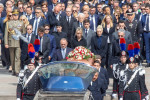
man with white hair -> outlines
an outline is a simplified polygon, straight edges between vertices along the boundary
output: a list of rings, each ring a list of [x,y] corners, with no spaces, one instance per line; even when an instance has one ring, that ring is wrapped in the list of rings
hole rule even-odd
[[[1,2],[0,4],[0,16],[1,18],[6,16],[6,12],[4,10],[4,6]]]
[[[79,13],[78,16],[78,21],[73,23],[72,34],[73,37],[78,26],[79,27],[83,28],[83,22],[85,19],[85,15],[83,13]]]

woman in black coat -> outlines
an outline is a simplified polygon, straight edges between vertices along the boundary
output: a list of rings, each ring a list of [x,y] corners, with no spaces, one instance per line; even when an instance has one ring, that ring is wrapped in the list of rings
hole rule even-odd
[[[101,57],[101,66],[104,67],[106,59],[107,47],[107,38],[106,37],[102,35],[103,31],[103,27],[100,25],[97,27],[96,36],[93,36],[91,40],[91,51],[96,55],[100,55]]]
[[[71,48],[73,48],[73,49],[78,46],[82,46],[86,47],[87,45],[87,43],[84,37],[83,36],[83,32],[82,28],[78,27],[76,30],[75,36],[72,40],[71,44]]]

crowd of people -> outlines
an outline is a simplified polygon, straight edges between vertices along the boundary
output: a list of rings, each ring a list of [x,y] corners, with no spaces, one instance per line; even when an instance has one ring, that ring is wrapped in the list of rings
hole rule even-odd
[[[12,72],[12,75],[18,76],[21,69],[24,69],[24,67],[27,64],[26,61],[30,58],[28,54],[28,45],[30,42],[31,44],[36,44],[35,41],[37,39],[39,40],[39,45],[40,45],[39,50],[35,50],[38,57],[39,63],[46,64],[53,61],[61,61],[61,60],[66,60],[66,58],[69,52],[72,51],[74,48],[78,46],[83,46],[91,50],[95,55],[101,56],[99,58],[101,58],[99,62],[97,61],[95,63],[101,64],[99,66],[101,66],[102,68],[106,68],[108,73],[109,77],[114,78],[114,92],[113,92],[113,97],[115,97],[116,94],[123,95],[123,83],[121,83],[131,81],[130,78],[134,72],[133,70],[131,72],[133,71],[133,73],[130,73],[130,71],[124,69],[126,69],[126,65],[130,64],[128,69],[135,69],[135,67],[140,66],[143,60],[146,59],[147,62],[147,66],[146,67],[150,67],[150,1],[149,0],[0,0],[0,43],[1,43],[1,54],[2,63],[3,66],[11,72]],[[138,73],[140,73],[139,76],[137,75],[138,78],[135,82],[130,82],[133,86],[127,86],[127,88],[125,88],[125,91],[128,91],[124,93],[124,95],[128,95],[126,96],[127,98],[124,98],[125,100],[133,100],[132,96],[131,98],[129,98],[131,95],[135,95],[138,99],[135,100],[138,100],[140,97],[137,96],[138,90],[142,90],[142,94],[143,92],[148,92],[146,91],[146,84],[141,82],[141,75],[145,82],[145,75],[142,73],[143,71],[140,73],[141,70],[143,70],[142,68]],[[127,57],[128,55],[127,51],[132,51],[127,49],[130,44],[135,44],[139,43],[139,51],[137,55],[138,55],[138,58],[132,57],[129,55],[129,57]],[[126,80],[120,81],[120,77],[122,78],[124,75],[125,72],[126,74],[130,73],[130,75],[126,77]],[[122,50],[120,46],[122,43],[125,44],[124,50]],[[127,54],[127,55],[122,55],[120,56],[120,53],[123,51]],[[140,84],[134,85],[137,80],[140,81]],[[130,91],[134,91],[135,94],[129,94]],[[125,66],[123,69],[120,70],[120,66]],[[123,74],[118,74],[121,72],[121,70],[124,70]],[[119,83],[121,86],[119,86],[119,92],[117,88]],[[145,87],[143,90],[140,86]],[[148,93],[143,95],[147,95],[145,97],[148,95]],[[119,96],[119,98],[122,98],[122,96]],[[132,89],[133,86],[136,88]],[[130,59],[133,58],[137,60]],[[117,73],[117,76],[114,74]],[[137,69],[141,67],[136,68]]]

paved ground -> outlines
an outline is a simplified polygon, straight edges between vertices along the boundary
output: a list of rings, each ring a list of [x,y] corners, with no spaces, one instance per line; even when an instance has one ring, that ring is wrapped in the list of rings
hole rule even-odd
[[[0,67],[0,100],[16,100],[16,87],[18,80],[18,78],[14,76],[10,76],[12,75],[4,68]],[[149,79],[150,75],[150,68],[146,68],[145,71],[146,69],[146,82],[148,89],[149,91],[150,89],[150,77]],[[107,96],[103,99],[106,100],[110,100],[110,96],[109,95],[111,94],[112,88],[112,81],[110,78],[110,82],[109,89],[107,91]]]

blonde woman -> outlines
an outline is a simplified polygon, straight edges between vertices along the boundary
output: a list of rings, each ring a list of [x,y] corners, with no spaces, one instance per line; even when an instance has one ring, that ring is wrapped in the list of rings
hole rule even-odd
[[[71,45],[72,48],[74,48],[78,46],[82,46],[86,47],[87,45],[87,43],[84,37],[83,36],[83,31],[81,27],[79,27],[76,29],[75,36],[72,40]]]
[[[26,16],[25,15],[21,15],[23,16],[20,16],[20,21],[23,21],[25,25],[26,28],[28,24],[29,26],[29,22]]]
[[[112,53],[112,33],[115,32],[115,24],[113,22],[111,15],[105,15],[104,19],[102,21],[103,33],[104,37],[105,35],[107,39],[107,45],[108,45],[106,57],[106,66],[110,72],[109,71],[110,77],[113,77],[112,73],[112,69],[108,66],[110,66],[110,62]]]
[[[91,51],[96,55],[100,55],[101,57],[101,66],[104,67],[106,60],[107,48],[108,46],[107,41],[107,37],[103,36],[103,27],[100,25],[98,25],[96,32],[96,36],[93,36],[91,40]]]
[[[11,66],[11,62],[10,62],[10,53],[9,53],[9,48],[6,48],[4,47],[4,41],[2,40],[1,48],[2,47],[1,49],[2,49],[2,57],[1,57],[2,58],[2,64],[5,64],[6,68],[9,69],[9,72],[12,72],[12,66]],[[13,20],[13,17],[12,17],[12,12],[8,12],[6,18],[3,20],[3,29],[5,29],[6,24],[8,21]],[[5,30],[4,30],[5,31]],[[4,32],[5,33],[5,32]]]

